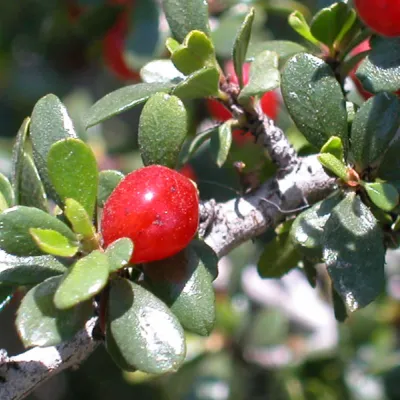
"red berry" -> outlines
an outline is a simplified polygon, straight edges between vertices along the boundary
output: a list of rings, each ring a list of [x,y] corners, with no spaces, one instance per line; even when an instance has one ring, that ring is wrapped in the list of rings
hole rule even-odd
[[[199,203],[197,189],[190,180],[178,172],[163,166],[153,165],[136,170],[127,175],[115,189],[105,203],[101,223],[101,230],[105,248],[119,238],[128,237],[133,241],[135,246],[133,255],[130,261],[137,264],[163,259],[176,254],[187,246],[194,236],[198,228],[199,214]]]
[[[129,13],[124,11],[113,27],[108,32],[103,40],[103,56],[106,64],[113,73],[121,80],[139,80],[140,76],[138,72],[130,69],[126,63],[124,57],[124,40],[128,31]]]
[[[361,20],[370,28],[379,34],[391,37],[400,36],[400,0],[354,0],[354,5]]]
[[[264,114],[271,118],[275,120],[277,118],[278,110],[278,96],[276,92],[275,91],[271,91],[266,93],[261,97],[261,98],[260,102],[261,108]]]

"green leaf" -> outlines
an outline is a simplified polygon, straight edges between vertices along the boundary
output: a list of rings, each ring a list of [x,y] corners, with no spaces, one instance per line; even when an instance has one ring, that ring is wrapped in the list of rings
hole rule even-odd
[[[16,285],[20,286],[25,285],[30,285],[39,283],[46,279],[54,276],[61,275],[67,270],[65,266],[52,256],[48,255],[44,256],[24,257],[19,257],[8,254],[2,250],[0,250],[0,282],[4,282],[8,284]]]
[[[19,180],[20,185],[16,192],[17,204],[40,209],[47,212],[48,210],[47,196],[41,179],[33,161],[29,154],[25,153],[24,152],[20,161],[22,165],[21,177]]]
[[[384,182],[376,182],[372,183],[366,182],[363,185],[370,199],[376,206],[385,211],[391,211],[398,205],[399,201],[399,194],[396,188],[392,185],[388,183]]]
[[[190,75],[184,80],[177,85],[172,92],[172,94],[180,98],[185,99],[194,99],[215,96],[218,94],[219,86],[219,72],[214,68],[206,67],[202,69],[195,72]]]
[[[151,61],[141,68],[140,73],[141,79],[146,83],[178,83],[186,77],[175,67],[171,60],[161,59],[157,60]]]
[[[107,283],[109,272],[109,268],[108,257],[102,252],[96,250],[85,257],[76,262],[65,274],[54,296],[54,303],[57,309],[68,309],[78,304],[90,299],[104,288]]]
[[[51,148],[48,155],[48,174],[55,189],[64,203],[67,198],[76,199],[85,209],[89,216],[93,216],[96,202],[98,183],[98,174],[96,158],[90,147],[82,141],[78,139],[67,139],[55,143]]]
[[[92,238],[96,235],[96,231],[91,220],[91,219],[82,205],[74,199],[68,198],[65,202],[64,214],[68,219],[71,224],[73,229],[75,233],[81,235],[85,238]]]
[[[210,30],[208,20],[208,4],[203,0],[164,0],[162,3],[167,20],[172,33],[176,39],[180,42],[184,40],[188,33],[194,30],[198,30],[203,32],[208,35],[210,34]]]
[[[32,113],[30,125],[30,136],[32,144],[33,156],[34,161],[47,193],[51,197],[56,201],[58,197],[49,179],[47,165],[48,154],[52,145],[58,141],[69,138],[77,138],[73,123],[67,112],[65,107],[55,95],[49,94],[38,101],[35,106]]]
[[[376,162],[382,158],[390,143],[394,137],[400,124],[400,102],[396,95],[389,93],[379,93],[362,104],[353,121],[351,133],[351,148],[354,159],[359,170],[363,170],[369,166],[375,166]]]
[[[140,117],[138,137],[139,146],[141,155],[144,165],[158,164],[166,166],[174,169],[178,161],[179,153],[188,131],[188,119],[187,112],[183,103],[178,97],[169,95],[164,93],[157,93],[148,100],[143,109]]]
[[[232,142],[232,122],[233,121],[229,120],[223,124],[219,126],[218,131],[216,131],[212,134],[210,144],[210,149],[212,157],[218,166],[221,167],[227,160]]]
[[[15,206],[0,214],[0,248],[10,254],[21,256],[28,256],[41,255],[42,251],[38,247],[29,232],[30,228],[52,229],[60,233],[66,237],[72,242],[76,241],[76,236],[65,224],[56,218],[39,209],[22,206]]]
[[[329,7],[321,9],[313,18],[310,29],[312,34],[316,39],[325,44],[331,49],[338,38],[346,33],[343,29],[344,27],[348,31],[356,20],[356,14],[354,10],[349,8],[347,4],[339,2]]]
[[[71,257],[75,255],[79,249],[78,242],[72,243],[64,236],[58,232],[50,229],[31,228],[29,231],[31,235],[40,249],[44,252],[53,255],[63,257]]]
[[[266,50],[256,56],[250,67],[249,82],[244,87],[240,93],[239,98],[239,102],[246,101],[249,97],[261,95],[280,86],[280,73],[278,67],[278,56],[276,53]]]
[[[11,176],[11,183],[14,190],[15,196],[16,201],[18,202],[19,194],[20,180],[23,175],[22,173],[23,165],[23,160],[24,148],[28,133],[30,122],[30,118],[28,117],[24,119],[24,120],[21,126],[18,131],[15,143],[13,147],[12,155]]]
[[[103,170],[105,171],[100,171],[99,176],[98,192],[97,199],[99,207],[103,207],[108,198],[117,185],[119,184],[124,177],[124,174],[118,171],[114,170]]]
[[[290,238],[288,232],[276,236],[269,242],[265,246],[258,262],[258,272],[261,277],[266,278],[278,278],[289,272],[289,271],[297,266],[301,258]]]
[[[340,86],[330,66],[320,59],[308,53],[299,53],[288,61],[282,73],[282,94],[288,110],[298,129],[302,132],[309,142],[318,148],[322,147],[331,136],[341,137],[345,150],[348,148],[348,127],[345,100]]]
[[[170,82],[160,83],[156,83],[141,83],[124,87],[108,94],[96,102],[89,110],[85,119],[85,124],[86,128],[91,127],[122,113],[144,102],[155,93],[160,92],[167,92],[175,86]]]
[[[391,144],[388,149],[384,155],[378,170],[378,176],[382,179],[389,181],[396,181],[400,180],[400,156],[399,158],[400,150],[400,139],[396,138]]]
[[[3,194],[0,191],[0,213],[4,211],[9,208],[9,206]]]
[[[317,157],[319,161],[322,165],[344,181],[346,182],[349,180],[348,171],[348,170],[345,164],[335,156],[329,153],[322,153],[317,156]]]
[[[44,347],[55,345],[72,338],[83,327],[85,323],[90,317],[92,312],[92,308],[90,303],[81,304],[73,309],[65,310],[59,310],[54,306],[53,299],[54,294],[61,280],[61,277],[52,277],[29,290],[23,299],[17,313],[16,324],[18,333],[25,347],[40,346]]]
[[[48,211],[47,201],[47,197],[37,169],[30,155],[26,153],[24,149],[30,123],[30,118],[26,118],[18,132],[16,140],[13,149],[11,179],[12,187],[15,194],[15,203],[21,205],[39,208],[44,211]]]
[[[248,50],[246,60],[251,61],[261,52],[267,50],[274,53],[278,54],[279,58],[279,66],[282,67],[287,60],[294,55],[300,52],[305,52],[306,48],[299,44],[295,42],[288,41],[282,40],[271,40],[267,41],[263,41],[257,45],[251,46]]]
[[[233,60],[235,72],[239,82],[240,87],[242,88],[244,84],[243,79],[243,64],[245,63],[247,51],[249,44],[251,35],[252,25],[254,21],[255,13],[254,8],[251,8],[250,12],[246,16],[237,34],[234,45],[233,50]]]
[[[356,71],[356,75],[365,89],[372,93],[377,93],[383,91],[394,92],[400,89],[400,38],[391,38],[376,36],[370,39],[371,51]]]
[[[304,15],[299,11],[294,11],[289,15],[288,22],[291,27],[299,34],[304,38],[310,42],[318,46],[319,44],[318,40],[312,34],[309,26],[305,19]]]
[[[343,161],[344,159],[344,149],[342,141],[339,137],[333,136],[322,146],[320,153],[328,153],[332,155],[338,159],[338,160]]]
[[[291,228],[290,233],[291,240],[298,251],[313,262],[318,262],[321,260],[322,256],[323,237],[324,227],[334,207],[340,202],[341,198],[338,194],[333,196],[315,204],[311,207],[297,216]]]
[[[147,264],[144,267],[146,280],[152,292],[169,306],[171,310],[176,316],[183,327],[188,330],[199,335],[206,336],[210,334],[215,324],[215,296],[212,281],[212,277],[193,247],[190,246],[183,251],[167,259]]]
[[[217,255],[212,248],[208,245],[202,240],[198,239],[193,239],[188,247],[193,248],[199,258],[201,263],[203,264],[210,275],[211,280],[213,281],[217,278],[218,274],[218,264],[219,260]]]
[[[188,75],[204,67],[217,67],[217,64],[215,56],[215,50],[211,41],[206,34],[200,31],[190,31],[186,37],[182,45],[172,50],[171,59],[177,69],[186,75]]]
[[[6,203],[8,207],[12,207],[15,203],[14,192],[10,182],[7,177],[0,173],[0,192],[3,196]]]
[[[125,279],[119,278],[111,281],[107,314],[106,346],[114,361],[122,368],[126,370],[138,370],[149,373],[160,374],[177,370],[184,361],[186,350],[184,332],[176,317],[172,313],[165,304],[151,293],[142,287]]]
[[[182,150],[183,156],[181,153],[181,164],[183,164],[187,162],[205,142],[211,138],[213,134],[218,131],[219,125],[218,125],[197,134],[193,138],[188,147],[184,147],[183,152]]]
[[[383,242],[383,234],[375,218],[369,209],[355,193],[349,193],[333,210],[325,226],[323,242],[324,242],[323,256],[335,288],[345,303],[350,312],[366,306],[371,302],[384,290],[385,284],[384,266],[385,256],[385,248]]]
[[[133,253],[134,245],[132,241],[128,238],[122,238],[117,240],[107,247],[105,254],[107,255],[109,264],[110,272],[115,272],[127,265],[129,262]]]

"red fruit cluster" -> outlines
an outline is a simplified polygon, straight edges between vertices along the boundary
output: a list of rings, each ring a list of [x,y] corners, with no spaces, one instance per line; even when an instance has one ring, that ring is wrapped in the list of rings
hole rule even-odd
[[[278,112],[278,97],[276,91],[270,91],[263,95],[260,100],[260,106],[265,115],[266,115],[272,119],[276,119]],[[207,99],[206,105],[211,116],[218,121],[224,122],[232,118],[232,113],[220,102],[214,99]],[[234,130],[232,135],[234,140],[238,145],[242,145],[250,141],[253,141],[253,137],[250,132],[245,133],[241,130]],[[225,65],[225,71],[230,78],[230,82],[238,84],[239,82],[234,70],[233,62],[230,60]],[[245,85],[248,82],[249,78],[250,63],[243,64],[243,81]]]
[[[177,253],[186,247],[195,235],[198,228],[199,216],[199,202],[197,189],[191,181],[180,173],[163,166],[154,165],[139,169],[127,175],[114,190],[104,205],[101,223],[101,231],[105,248],[119,238],[128,237],[134,242],[134,252],[130,261],[135,264],[151,262],[169,257]]]
[[[381,35],[392,37],[396,36],[400,36],[400,0],[354,0],[354,5],[361,20],[370,28]]]

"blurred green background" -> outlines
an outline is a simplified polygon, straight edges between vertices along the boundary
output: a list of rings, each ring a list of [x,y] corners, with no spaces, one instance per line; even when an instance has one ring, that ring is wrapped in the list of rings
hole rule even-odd
[[[236,249],[220,262],[220,276],[216,282],[217,298],[217,325],[211,337],[203,338],[188,334],[188,361],[176,374],[160,377],[120,371],[101,347],[75,370],[59,374],[40,387],[29,399],[60,400],[152,399],[213,400],[260,400],[350,399],[363,400],[400,399],[400,329],[400,280],[399,255],[394,251],[387,254],[387,294],[340,325],[335,320],[327,293],[328,281],[323,265],[318,270],[318,290],[312,289],[300,269],[295,269],[281,280],[260,280],[254,266],[263,245],[274,236],[272,231]],[[93,146],[101,169],[113,168],[128,172],[141,166],[136,137],[140,107],[84,132],[81,118],[96,100],[113,90],[136,81],[139,69],[150,60],[167,57],[164,43],[169,34],[158,0],[1,0],[0,8],[0,171],[8,175],[10,164],[10,149],[19,126],[41,96],[51,92],[63,99],[81,136]],[[334,3],[328,0],[310,1],[274,0],[209,0],[213,37],[221,63],[229,59],[234,35],[249,7],[256,6],[257,16],[252,39],[253,49],[262,49],[264,41],[275,39],[300,41],[299,37],[287,24],[287,15],[297,8],[309,19],[318,9]],[[203,199],[214,198],[221,201],[234,197],[241,190],[240,181],[232,165],[235,160],[245,160],[248,168],[256,168],[262,158],[263,178],[273,172],[260,151],[251,143],[243,147],[233,149],[230,161],[221,170],[213,165],[206,145],[190,162]],[[0,315],[0,346],[13,355],[24,351],[12,325],[19,299],[15,297]],[[191,112],[192,133],[211,123],[205,105],[201,102],[187,104]],[[309,149],[281,108],[277,123],[287,131],[295,146],[305,154]],[[117,27],[122,17],[127,21],[122,30]]]

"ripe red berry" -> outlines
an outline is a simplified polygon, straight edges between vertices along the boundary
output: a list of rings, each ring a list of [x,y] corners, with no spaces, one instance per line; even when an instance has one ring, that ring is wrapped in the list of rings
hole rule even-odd
[[[121,80],[131,80],[138,81],[140,77],[139,73],[129,68],[124,58],[124,41],[128,31],[129,13],[124,11],[115,24],[107,33],[103,40],[103,55],[105,63],[112,72]]]
[[[400,36],[400,0],[354,0],[354,5],[361,20],[370,28],[379,34],[391,37]]]
[[[127,175],[114,190],[104,206],[101,224],[101,230],[105,248],[119,238],[128,237],[133,241],[135,246],[133,255],[130,261],[137,264],[163,259],[173,255],[185,248],[193,238],[198,228],[199,214],[199,203],[197,189],[190,180],[178,172],[163,166],[153,165],[136,170]]]

